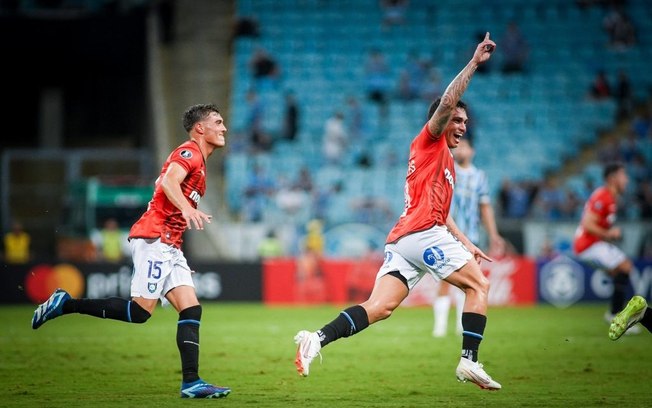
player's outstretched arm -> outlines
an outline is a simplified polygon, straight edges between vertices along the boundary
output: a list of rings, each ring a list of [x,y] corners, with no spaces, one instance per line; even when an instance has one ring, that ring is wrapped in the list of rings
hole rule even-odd
[[[496,45],[489,37],[489,32],[487,32],[482,42],[478,44],[473,56],[469,62],[448,86],[441,97],[441,101],[437,109],[429,120],[428,125],[430,131],[432,135],[439,135],[443,131],[447,124],[457,103],[467,88],[471,78],[479,65],[487,61],[490,57],[496,46]]]

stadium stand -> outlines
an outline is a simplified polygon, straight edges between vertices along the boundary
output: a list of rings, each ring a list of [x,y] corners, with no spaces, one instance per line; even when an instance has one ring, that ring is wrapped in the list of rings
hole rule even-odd
[[[598,162],[593,161],[578,174],[561,174],[565,163],[575,160],[582,151],[598,149],[601,134],[616,126],[617,99],[594,100],[587,96],[594,73],[602,68],[614,82],[619,72],[624,71],[631,80],[634,100],[643,101],[649,97],[649,83],[645,61],[652,59],[652,7],[647,0],[629,0],[626,7],[637,29],[636,44],[627,48],[610,48],[608,35],[602,26],[608,6],[579,7],[578,3],[562,0],[504,1],[462,0],[453,2],[410,0],[404,25],[382,26],[382,13],[378,0],[362,0],[344,3],[313,0],[238,0],[236,14],[259,21],[260,37],[237,37],[234,44],[230,131],[245,142],[235,144],[225,162],[228,205],[236,215],[245,207],[243,190],[247,175],[256,163],[271,177],[293,179],[301,166],[308,166],[321,193],[340,182],[341,190],[329,193],[330,204],[324,224],[329,227],[355,220],[351,202],[366,196],[386,199],[395,218],[402,211],[404,166],[410,140],[424,123],[429,100],[417,97],[411,100],[398,99],[394,94],[402,71],[412,50],[432,63],[431,67],[445,86],[470,57],[477,33],[489,31],[498,44],[497,55],[487,72],[477,73],[465,97],[471,112],[471,134],[477,147],[476,165],[487,171],[494,196],[503,180],[540,180],[547,174],[558,173],[564,177],[564,187],[585,195],[585,178],[595,179]],[[361,102],[364,121],[363,135],[351,136],[342,164],[335,168],[323,163],[321,148],[324,122],[336,109],[346,111],[346,99],[353,96]],[[365,60],[371,49],[380,50],[389,66],[390,90],[387,115],[365,96]],[[505,74],[500,71],[500,41],[509,22],[516,21],[529,47],[524,72]],[[253,88],[259,93],[264,105],[263,127],[276,141],[269,152],[252,153],[247,146],[248,119],[246,93]],[[282,75],[278,83],[254,81],[247,64],[254,50],[262,46],[277,60]],[[294,91],[301,110],[299,132],[295,142],[277,141],[283,125],[283,97],[288,89]],[[315,205],[293,221],[303,223],[315,215]],[[649,135],[638,142],[642,151],[652,151]],[[278,215],[278,209],[267,211],[264,221],[273,223]],[[276,206],[271,197],[266,204]],[[360,156],[367,158],[360,166]]]

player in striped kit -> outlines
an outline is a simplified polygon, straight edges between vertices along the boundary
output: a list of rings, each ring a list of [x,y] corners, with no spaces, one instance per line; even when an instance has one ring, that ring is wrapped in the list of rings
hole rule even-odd
[[[466,130],[467,116],[466,106],[460,99],[478,66],[488,60],[496,46],[487,33],[483,41],[479,43],[470,61],[450,83],[441,97],[430,106],[427,122],[411,143],[404,193],[405,206],[402,214],[386,238],[385,260],[378,272],[373,290],[368,300],[344,310],[331,322],[314,332],[300,330],[294,338],[297,348],[295,364],[300,375],[308,376],[310,364],[324,346],[336,340],[359,333],[371,324],[388,318],[425,274],[430,274],[438,280],[444,279],[465,291],[466,296],[462,320],[463,328],[462,355],[456,370],[457,380],[474,382],[483,389],[494,390],[500,389],[501,385],[487,374],[478,360],[478,350],[485,330],[489,283],[479,268],[480,259],[491,260],[459,230],[449,212],[455,181],[455,167],[451,150],[457,147]]]
[[[498,232],[491,200],[488,182],[485,172],[474,166],[473,161],[475,152],[470,139],[464,138],[453,152],[455,160],[456,181],[451,208],[451,214],[458,227],[470,241],[479,246],[481,238],[480,223],[484,226],[489,244],[489,254],[504,252],[505,242]],[[448,319],[451,303],[455,303],[456,313],[456,332],[462,335],[462,308],[464,301],[464,295],[462,291],[452,287],[443,279],[438,286],[438,291],[433,302],[434,324],[433,337],[444,337],[448,329]]]

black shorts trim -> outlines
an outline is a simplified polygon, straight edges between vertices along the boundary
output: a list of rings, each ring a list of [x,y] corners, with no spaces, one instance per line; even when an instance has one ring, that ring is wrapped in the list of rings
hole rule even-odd
[[[409,288],[407,280],[403,275],[401,275],[399,271],[395,270],[395,271],[388,272],[387,275],[390,275],[400,280],[406,287],[409,291]]]

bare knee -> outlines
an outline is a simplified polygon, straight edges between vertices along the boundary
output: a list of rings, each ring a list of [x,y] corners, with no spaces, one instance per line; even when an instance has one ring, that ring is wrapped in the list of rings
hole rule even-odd
[[[632,262],[628,259],[627,259],[617,266],[614,272],[616,274],[620,273],[625,274],[630,274],[630,272],[632,268]]]
[[[367,312],[370,324],[382,320],[389,318],[392,314],[394,310],[399,306],[399,302],[393,301],[375,301],[369,300],[360,306],[363,306]]]
[[[462,288],[464,292],[468,295],[470,291],[480,296],[487,298],[490,288],[490,283],[488,278],[483,275],[479,278],[469,282],[467,288]]]

